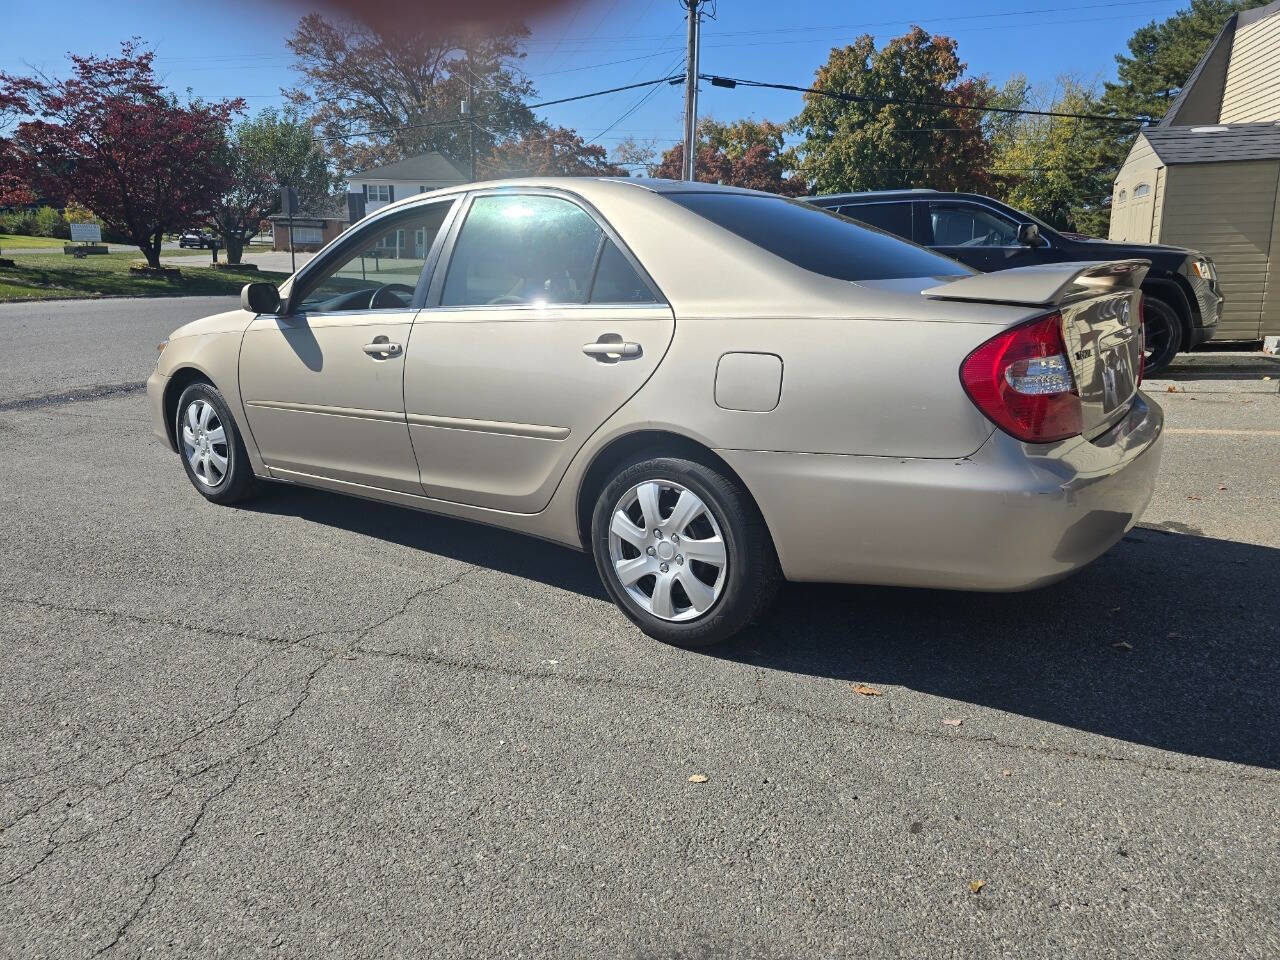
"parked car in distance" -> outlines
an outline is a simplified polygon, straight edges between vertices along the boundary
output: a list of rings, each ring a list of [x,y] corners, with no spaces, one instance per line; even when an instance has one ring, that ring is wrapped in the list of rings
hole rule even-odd
[[[1162,411],[1139,392],[1142,261],[1055,265],[980,274],[950,259],[812,205],[754,191],[683,182],[539,177],[441,190],[387,205],[334,241],[284,284],[249,283],[238,309],[186,324],[170,336],[147,383],[156,434],[174,449],[194,488],[214,504],[242,501],[265,479],[311,486],[496,525],[588,551],[615,603],[647,634],[674,644],[697,647],[725,639],[764,613],[781,578],[1003,591],[1049,584],[1092,561],[1133,526],[1152,494],[1162,444]]]
[[[186,231],[179,238],[179,244],[180,248],[194,248],[203,249],[211,246],[214,238],[210,235],[202,232],[194,231]]]
[[[1223,300],[1212,258],[1193,250],[1156,244],[1117,243],[1059,231],[1038,219],[987,196],[926,190],[901,190],[832,195],[810,198],[810,202],[911,240],[984,272],[1038,264],[1136,258],[1152,263],[1144,282],[1146,368],[1148,375],[1162,371],[1179,351],[1189,351],[1212,338],[1221,315]]]

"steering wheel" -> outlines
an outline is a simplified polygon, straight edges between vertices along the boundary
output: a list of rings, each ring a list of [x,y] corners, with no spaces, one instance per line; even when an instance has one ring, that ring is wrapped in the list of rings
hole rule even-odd
[[[391,303],[378,303],[384,294],[393,294],[402,293],[407,294],[410,300],[415,292],[414,288],[400,283],[389,283],[378,286],[370,297],[368,309],[376,309],[380,307],[387,309],[393,309],[408,306],[408,301],[401,302],[397,299]]]

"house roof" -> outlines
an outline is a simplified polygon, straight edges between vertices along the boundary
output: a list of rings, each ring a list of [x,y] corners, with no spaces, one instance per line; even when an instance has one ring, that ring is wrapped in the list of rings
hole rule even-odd
[[[469,179],[444,156],[438,152],[433,151],[421,155],[404,159],[390,164],[361,171],[351,175],[351,180],[387,180],[461,183]]]
[[[1280,0],[1275,0],[1267,5],[1234,14],[1227,20],[1158,124],[1161,129],[1179,125],[1216,123],[1219,117],[1225,90],[1228,67],[1236,33],[1239,28],[1280,13]]]
[[[1167,164],[1276,159],[1280,158],[1280,123],[1255,123],[1248,124],[1154,127],[1141,131],[1161,161]]]

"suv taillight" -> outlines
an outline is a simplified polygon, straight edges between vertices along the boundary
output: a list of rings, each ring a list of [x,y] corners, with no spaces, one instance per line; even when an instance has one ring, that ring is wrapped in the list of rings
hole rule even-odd
[[[962,385],[979,410],[1000,428],[1021,441],[1036,443],[1052,442],[1081,434],[1083,430],[1081,404],[1069,363],[1062,334],[1062,315],[1055,313],[1019,325],[1003,332],[975,349],[963,362],[960,373]]]

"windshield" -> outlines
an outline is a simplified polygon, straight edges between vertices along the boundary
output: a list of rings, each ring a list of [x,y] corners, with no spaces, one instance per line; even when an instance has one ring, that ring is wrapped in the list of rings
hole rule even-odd
[[[809,204],[770,195],[704,191],[663,194],[666,198],[798,267],[832,278],[850,281],[888,280],[927,276],[952,276],[973,273],[968,267],[903,239]]]

